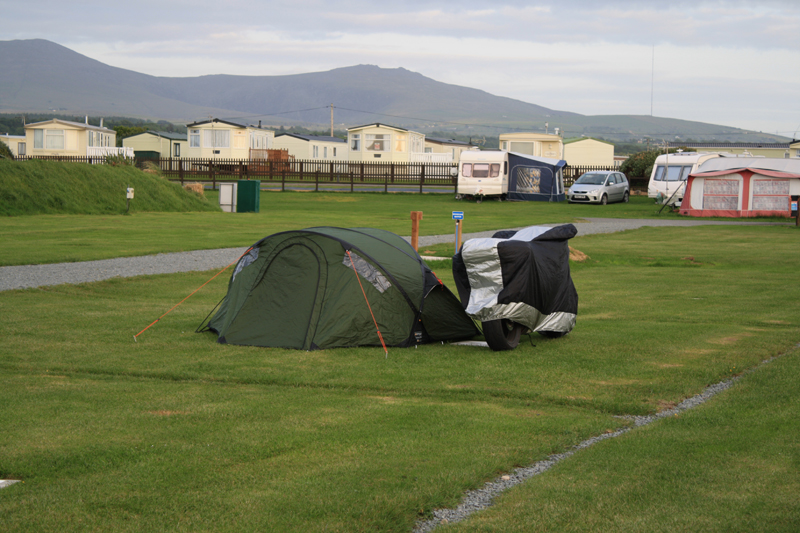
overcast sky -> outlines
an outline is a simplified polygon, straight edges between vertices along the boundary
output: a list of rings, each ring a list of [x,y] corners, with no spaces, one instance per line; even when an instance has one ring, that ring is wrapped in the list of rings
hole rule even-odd
[[[403,2],[312,0],[249,2],[225,0],[139,0],[131,2],[40,0],[29,2],[0,0],[0,40],[44,38],[110,65],[159,76],[193,76],[211,74],[278,75],[320,71],[360,64],[372,64],[388,68],[403,67],[439,81],[475,88],[551,108],[589,115],[638,114],[687,119],[792,136],[800,129],[800,6],[796,0],[721,1],[579,0],[540,1],[407,0]]]

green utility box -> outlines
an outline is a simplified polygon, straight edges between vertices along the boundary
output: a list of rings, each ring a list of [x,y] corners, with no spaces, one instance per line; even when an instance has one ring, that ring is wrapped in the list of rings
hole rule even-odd
[[[260,180],[239,180],[237,183],[237,206],[236,211],[240,213],[245,212],[259,212],[260,204]]]

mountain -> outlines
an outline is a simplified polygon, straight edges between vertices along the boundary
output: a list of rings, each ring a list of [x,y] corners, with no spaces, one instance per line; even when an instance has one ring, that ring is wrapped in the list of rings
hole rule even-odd
[[[454,133],[496,135],[510,128],[544,131],[546,121],[551,131],[557,126],[567,136],[591,135],[614,139],[627,139],[647,134],[671,138],[676,135],[698,139],[741,140],[744,130],[717,125],[647,116],[586,116],[493,95],[484,91],[440,82],[402,68],[386,69],[371,65],[358,65],[321,72],[281,76],[251,76],[213,75],[181,78],[152,76],[103,64],[50,41],[35,39],[29,40],[0,41],[0,113],[39,112],[101,116],[123,116],[180,122],[191,122],[212,116],[251,123],[261,119],[268,125],[298,125],[326,127],[330,119],[330,104],[334,104],[337,127],[379,122],[416,129],[425,132],[445,129]],[[772,141],[784,139],[764,133],[758,140],[751,135],[746,140]]]

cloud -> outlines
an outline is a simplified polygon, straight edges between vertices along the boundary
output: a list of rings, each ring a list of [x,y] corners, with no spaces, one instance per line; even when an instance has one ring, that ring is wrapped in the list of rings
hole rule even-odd
[[[800,73],[794,68],[800,37],[800,13],[794,0],[735,1],[575,0],[545,1],[509,0],[487,3],[483,0],[409,0],[402,3],[306,0],[285,3],[269,2],[247,3],[215,0],[171,1],[140,0],[133,4],[92,1],[60,2],[41,0],[34,3],[6,3],[0,25],[3,38],[45,38],[111,65],[160,76],[189,76],[210,74],[277,75],[318,71],[364,63],[406,68],[444,82],[472,87],[553,108],[588,114],[650,114],[652,75],[654,114],[744,126],[789,130],[800,124],[800,113],[794,105],[800,84]]]

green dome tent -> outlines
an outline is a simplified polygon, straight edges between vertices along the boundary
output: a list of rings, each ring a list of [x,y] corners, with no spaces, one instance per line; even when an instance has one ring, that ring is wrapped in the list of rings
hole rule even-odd
[[[274,234],[259,241],[238,261],[230,280],[227,294],[206,328],[217,333],[220,343],[310,350],[363,345],[381,345],[375,322],[387,346],[408,346],[429,342],[469,339],[479,333],[457,299],[436,277],[412,247],[402,238],[388,231],[369,228],[351,228],[317,227]]]

